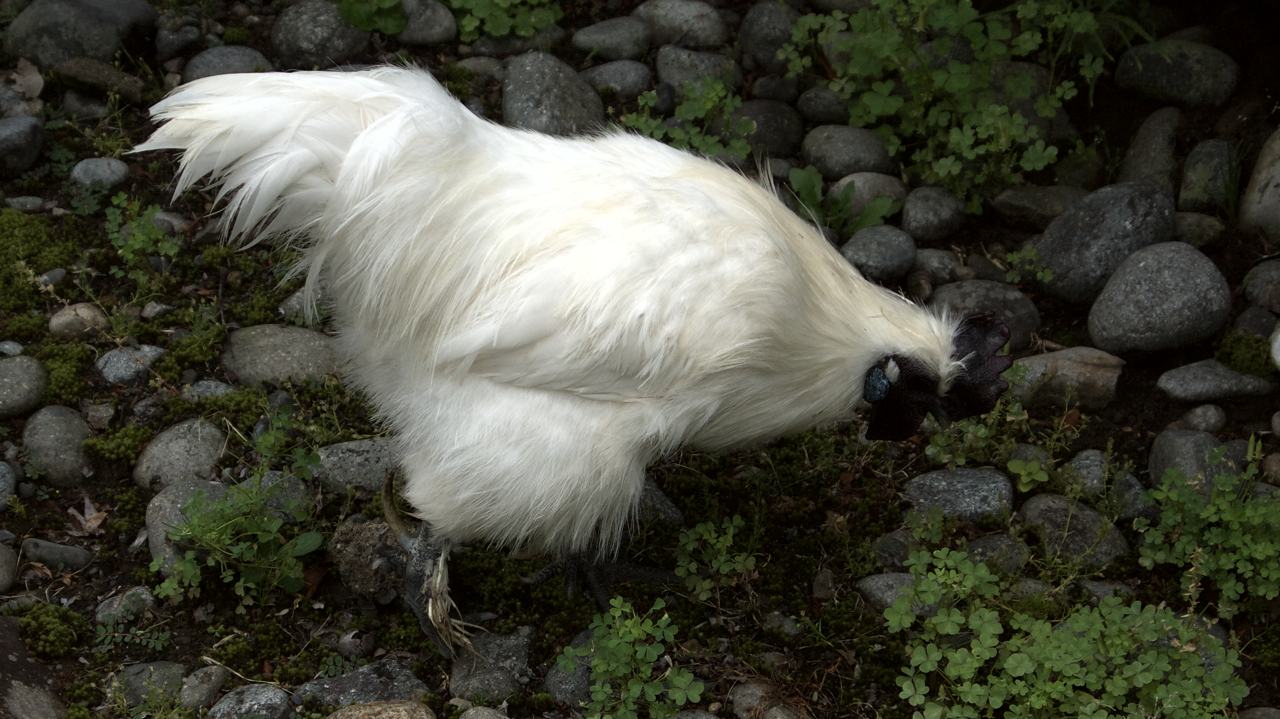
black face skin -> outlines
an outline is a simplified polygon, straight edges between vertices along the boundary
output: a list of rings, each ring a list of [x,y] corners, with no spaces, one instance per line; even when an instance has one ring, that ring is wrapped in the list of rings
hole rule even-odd
[[[901,441],[914,436],[928,413],[946,421],[957,420],[986,413],[991,410],[1008,385],[1000,376],[1013,362],[1009,356],[996,354],[1009,338],[1008,328],[991,314],[979,314],[966,318],[955,340],[953,359],[963,361],[964,369],[954,380],[945,397],[937,395],[938,377],[914,358],[895,355],[884,359],[896,363],[899,371],[898,376],[881,398],[873,402],[866,435],[868,439]]]

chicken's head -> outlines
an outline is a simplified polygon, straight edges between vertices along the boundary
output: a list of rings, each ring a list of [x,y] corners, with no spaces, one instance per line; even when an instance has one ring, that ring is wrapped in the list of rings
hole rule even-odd
[[[997,354],[1010,337],[1008,327],[993,315],[984,313],[970,316],[963,321],[954,339],[952,361],[959,363],[960,368],[948,383],[943,383],[936,372],[919,359],[902,355],[888,355],[871,368],[866,375],[863,397],[871,406],[867,438],[879,440],[904,440],[917,433],[927,413],[944,422],[966,418],[990,411],[1009,384],[1000,376],[1012,363],[1010,356]]]

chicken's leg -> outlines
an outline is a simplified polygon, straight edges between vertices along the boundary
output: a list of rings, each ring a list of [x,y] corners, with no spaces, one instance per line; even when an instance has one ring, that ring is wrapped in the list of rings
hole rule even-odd
[[[532,575],[522,578],[525,583],[532,584],[542,583],[557,574],[563,574],[567,591],[571,594],[581,588],[591,596],[600,611],[608,611],[613,593],[612,587],[615,583],[634,581],[657,585],[669,583],[677,579],[674,572],[626,563],[602,563],[584,555],[575,555],[554,561]]]
[[[444,657],[453,657],[457,649],[470,647],[468,627],[463,621],[455,616],[456,608],[450,596],[447,562],[451,547],[450,541],[433,536],[429,523],[422,521],[417,537],[409,548],[410,556],[406,566],[403,594],[405,600],[417,617],[420,627]]]

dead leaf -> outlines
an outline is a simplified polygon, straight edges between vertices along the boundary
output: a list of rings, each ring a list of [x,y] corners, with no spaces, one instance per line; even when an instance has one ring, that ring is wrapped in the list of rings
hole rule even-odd
[[[67,511],[73,517],[79,526],[68,532],[75,536],[97,535],[103,533],[102,524],[107,520],[108,512],[96,508],[87,495],[84,495],[84,509],[82,513],[71,507]]]
[[[9,75],[9,80],[17,91],[27,100],[35,100],[41,95],[44,85],[44,81],[38,69],[26,59],[19,59],[15,70],[11,71]]]

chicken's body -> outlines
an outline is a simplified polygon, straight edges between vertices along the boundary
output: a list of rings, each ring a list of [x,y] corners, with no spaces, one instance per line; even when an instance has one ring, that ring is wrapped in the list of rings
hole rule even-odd
[[[443,537],[559,554],[614,551],[640,496],[646,464],[684,444],[715,450],[774,437],[851,415],[860,402],[867,371],[885,356],[908,356],[929,371],[942,394],[963,366],[954,356],[958,323],[935,316],[862,278],[813,228],[790,212],[771,191],[724,167],[624,132],[568,140],[505,128],[474,117],[424,72],[384,67],[373,71],[216,76],[187,85],[153,109],[165,123],[142,149],[183,149],[180,190],[207,173],[233,196],[227,214],[233,236],[284,231],[298,236],[310,290],[322,282],[352,382],[368,394],[382,419],[395,428],[411,506]]]

